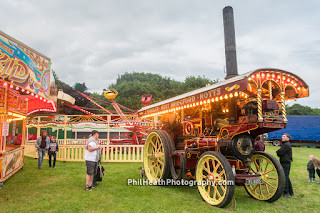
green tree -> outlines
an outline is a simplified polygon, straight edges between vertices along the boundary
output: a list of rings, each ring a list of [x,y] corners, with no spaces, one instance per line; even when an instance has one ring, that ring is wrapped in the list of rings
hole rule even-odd
[[[126,73],[118,76],[115,83],[111,84],[108,88],[115,88],[119,93],[115,101],[127,107],[134,109],[138,109],[142,108],[141,97],[144,94],[152,94],[152,103],[154,103],[176,96],[199,88],[204,87],[208,84],[213,84],[219,81],[217,80],[213,81],[207,78],[199,76],[198,77],[190,76],[186,78],[184,82],[180,82],[169,78],[170,77],[163,77],[159,74],[145,73],[134,72],[130,73]]]
[[[308,106],[304,106],[299,104],[295,104],[291,106],[287,106],[287,114],[290,115],[320,115],[320,109],[316,108],[312,108]]]
[[[187,92],[218,82],[218,80],[211,80],[202,76],[194,77],[196,76],[189,76],[182,82],[174,80],[168,77],[164,77],[158,74],[146,73],[133,72],[131,73],[126,73],[118,76],[115,83],[111,84],[108,88],[113,88],[118,91],[118,95],[115,100],[115,101],[124,106],[136,110],[142,108],[141,96],[145,94],[152,94],[152,103],[156,103]],[[59,80],[58,76],[53,71],[57,87],[76,99],[75,105],[83,107],[95,108],[99,108],[78,93],[77,90],[86,94],[92,97],[102,106],[107,109],[114,111],[112,104],[104,97],[103,92],[107,89],[103,89],[102,93],[91,93],[86,92],[87,89],[84,84],[76,83],[73,88],[67,84]],[[58,102],[58,112],[64,114],[82,114],[82,112]],[[87,110],[96,113],[103,113],[103,111]],[[95,99],[100,99],[101,101]]]

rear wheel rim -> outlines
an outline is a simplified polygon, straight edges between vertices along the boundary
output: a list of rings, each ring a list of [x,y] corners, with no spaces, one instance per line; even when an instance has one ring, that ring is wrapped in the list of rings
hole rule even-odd
[[[161,180],[164,172],[165,159],[164,146],[162,141],[160,137],[157,133],[153,132],[148,135],[148,136],[145,143],[144,152],[144,165],[147,179],[150,181],[156,181]]]
[[[202,197],[208,204],[216,206],[223,202],[223,201],[226,196],[228,184],[227,186],[227,179],[225,171],[221,163],[215,156],[209,155],[204,155],[199,161],[197,165],[196,172],[196,179],[198,184],[198,188],[199,192]]]
[[[245,186],[249,194],[253,196],[255,198],[259,200],[268,200],[272,198],[275,194],[277,191],[279,185],[279,181],[278,172],[275,166],[272,161],[268,158],[266,156],[257,154],[258,155],[253,155],[251,159],[251,167],[250,172],[251,174],[256,173],[254,174],[259,174],[263,182],[262,184],[257,184],[249,185],[245,184]]]

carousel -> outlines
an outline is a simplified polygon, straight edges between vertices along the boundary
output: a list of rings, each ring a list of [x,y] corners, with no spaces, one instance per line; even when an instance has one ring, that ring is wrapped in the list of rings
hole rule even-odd
[[[56,112],[56,105],[57,91],[51,71],[51,60],[47,57],[0,31],[0,112],[1,126],[0,131],[1,135],[0,146],[0,188],[4,181],[23,168],[24,162],[24,151],[26,136],[26,119],[28,115],[38,112]]]

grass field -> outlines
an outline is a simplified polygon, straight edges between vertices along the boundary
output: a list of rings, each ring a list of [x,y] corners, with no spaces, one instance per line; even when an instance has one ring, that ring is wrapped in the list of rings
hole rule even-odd
[[[56,169],[48,168],[48,160],[45,160],[42,171],[37,169],[37,160],[25,157],[25,163],[24,170],[19,172],[5,182],[3,187],[0,191],[0,212],[112,212],[206,212],[210,211],[219,212],[225,212],[226,210],[212,207],[204,203],[199,195],[196,187],[182,186],[127,186],[127,178],[140,179],[138,167],[142,166],[142,163],[102,163],[106,170],[106,175],[98,188],[91,191],[84,191],[85,181],[85,174],[86,170],[84,162],[57,162]],[[320,157],[320,149],[304,148],[293,148],[293,153],[294,161],[291,169],[291,180],[294,188],[295,196],[289,199],[280,199],[273,203],[267,203],[250,198],[243,187],[236,187],[235,194],[235,198],[237,203],[236,212],[319,212],[320,206],[320,184],[306,182],[308,178],[306,167],[308,160],[308,155],[311,154]],[[268,146],[266,151],[274,155],[277,147]]]

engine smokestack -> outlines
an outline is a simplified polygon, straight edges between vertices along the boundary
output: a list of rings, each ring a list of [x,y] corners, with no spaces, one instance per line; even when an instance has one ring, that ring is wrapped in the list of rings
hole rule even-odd
[[[224,35],[225,41],[225,48],[226,66],[226,70],[227,74],[225,78],[225,79],[229,79],[230,78],[238,75],[237,65],[236,50],[235,32],[234,21],[233,8],[230,6],[228,6],[223,9]]]

